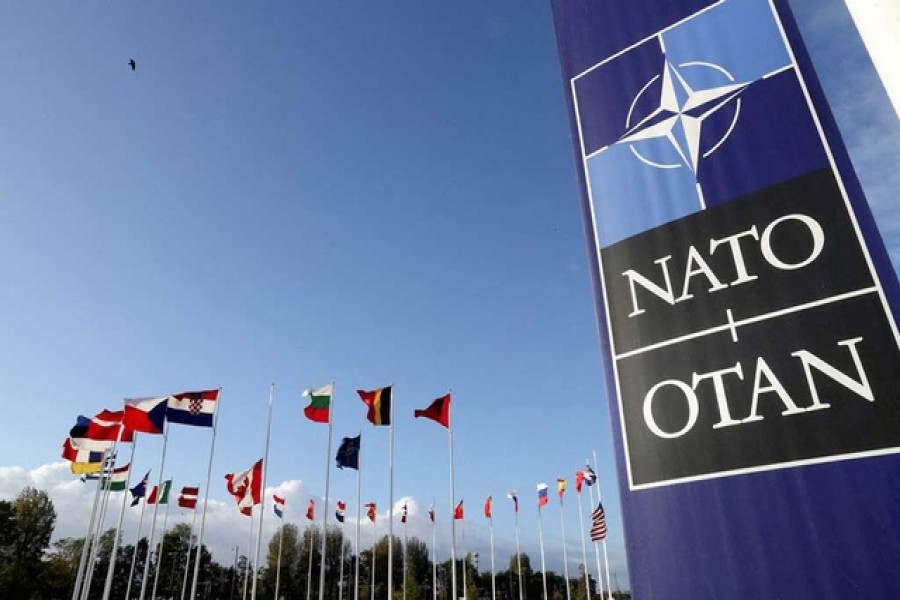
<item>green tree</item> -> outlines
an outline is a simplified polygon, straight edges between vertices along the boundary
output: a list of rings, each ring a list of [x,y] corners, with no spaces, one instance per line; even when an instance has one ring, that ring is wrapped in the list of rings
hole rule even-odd
[[[10,506],[8,502],[0,507],[0,539],[3,543],[0,549],[0,597],[9,598],[29,598],[39,594],[44,572],[43,556],[49,545],[57,515],[52,503],[47,493],[28,486],[16,498]]]

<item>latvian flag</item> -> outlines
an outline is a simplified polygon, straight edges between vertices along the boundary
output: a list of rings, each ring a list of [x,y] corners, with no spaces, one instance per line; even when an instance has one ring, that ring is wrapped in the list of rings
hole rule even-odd
[[[402,524],[406,524],[407,523],[408,515],[408,507],[406,503],[402,506],[401,518],[401,522]]]
[[[188,392],[173,395],[168,398],[166,417],[169,422],[202,427],[212,427],[217,404],[219,389],[202,391]]]
[[[276,494],[273,494],[273,498],[274,502],[273,506],[274,512],[278,518],[283,518],[283,512],[285,504],[285,499],[281,497]]]
[[[191,509],[195,509],[198,497],[199,487],[183,487],[178,498],[178,506],[182,508]]]
[[[344,524],[345,516],[346,504],[342,501],[338,501],[337,503],[335,516],[337,521]]]

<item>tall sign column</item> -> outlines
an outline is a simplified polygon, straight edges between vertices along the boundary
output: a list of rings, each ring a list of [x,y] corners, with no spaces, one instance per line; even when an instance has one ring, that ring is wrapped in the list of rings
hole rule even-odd
[[[633,590],[638,598],[797,598],[900,597],[900,539],[891,525],[900,519],[900,402],[900,337],[897,326],[900,288],[785,0],[554,0],[553,8],[573,131],[615,445]]]

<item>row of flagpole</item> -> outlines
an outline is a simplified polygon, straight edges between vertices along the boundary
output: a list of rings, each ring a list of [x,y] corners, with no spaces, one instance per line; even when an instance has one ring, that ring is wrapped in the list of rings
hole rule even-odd
[[[99,540],[109,503],[111,487],[108,477],[101,477],[96,491],[89,524],[90,535],[83,550],[72,598],[86,600],[90,590],[93,568],[99,552]],[[391,386],[370,392],[359,391],[360,396],[369,407],[369,420],[376,425],[389,425],[390,433],[389,470],[390,474],[389,501],[391,516],[388,523],[388,590],[393,589],[393,471],[394,425]],[[199,575],[199,571],[217,429],[218,410],[214,409],[211,415],[212,434],[210,442],[210,452],[200,529],[193,548],[196,511],[192,520],[188,553],[182,590],[182,599],[185,595],[191,550],[196,550],[194,562],[190,598],[196,598]],[[456,509],[454,456],[453,449],[453,429],[450,417],[450,393],[434,401],[427,409],[414,411],[416,417],[424,416],[437,422],[448,429],[450,460],[451,505]],[[331,411],[334,393],[334,382],[316,392],[327,391],[326,411],[328,428],[328,442],[326,448],[326,470],[325,503],[329,504],[331,457],[333,430]],[[108,600],[111,589],[127,495],[123,495],[104,587],[103,599]],[[256,599],[265,504],[265,494],[259,494],[260,511],[253,568],[253,580],[250,592],[252,600]],[[259,461],[261,467],[260,488],[264,491],[267,472],[275,389],[273,383],[270,388],[264,460]],[[154,507],[147,558],[144,564],[141,589],[139,600],[145,600],[147,586],[142,583],[147,581],[159,507],[157,501]],[[354,600],[358,600],[359,590],[359,547],[361,475],[357,464],[357,479],[356,566]],[[163,443],[156,489],[160,490],[163,483],[169,428],[167,419],[159,430],[148,431],[163,434]],[[566,600],[571,600],[569,585],[568,560],[565,538],[565,525],[562,510],[562,492],[560,492],[561,528],[563,539],[566,588]],[[183,400],[187,398],[206,398],[205,394],[213,393],[212,399],[217,401],[219,390],[212,392],[187,393],[160,399],[139,399],[140,401],[161,400],[170,405],[172,399]],[[321,561],[319,577],[319,600],[324,600],[326,537],[323,533],[321,545]],[[546,570],[543,539],[543,526],[540,507],[544,504],[539,504],[538,520],[544,593],[546,597]],[[516,549],[520,596],[522,600],[522,590],[518,522],[518,503],[515,499]],[[454,517],[451,521],[451,538],[450,551],[452,564],[456,566],[456,526]],[[134,434],[131,449],[131,456],[125,477],[125,489],[130,485],[131,470],[138,436]],[[605,539],[603,539],[603,552],[606,565],[606,589],[610,590],[609,568]],[[126,427],[120,422],[117,437],[111,448],[113,457]],[[493,521],[490,517],[491,571],[495,572],[493,542]],[[136,544],[125,598],[129,599],[137,549]],[[454,567],[451,572],[451,585],[453,597],[458,599],[456,571]],[[603,573],[600,568],[599,551],[595,545],[599,585],[603,588]],[[154,590],[151,596],[154,600],[162,547],[157,553],[157,570],[154,577]],[[251,563],[248,553],[244,579],[245,595]],[[251,517],[250,548],[253,542],[253,528],[252,507],[258,502],[254,500],[249,508]],[[406,585],[406,544],[404,527],[404,596]],[[328,513],[327,508],[322,515],[323,532],[327,531]],[[141,510],[138,532],[139,540],[145,505]],[[579,517],[584,535],[582,508],[579,499]],[[492,574],[492,597],[496,597],[496,585]],[[585,542],[582,538],[582,558],[586,562]],[[432,553],[435,553],[436,535],[433,530]],[[463,567],[463,590],[466,590],[466,571]],[[165,533],[168,513],[167,507],[163,529]],[[593,490],[590,489],[591,501],[593,505]],[[280,550],[278,569],[280,574]],[[588,569],[585,563],[586,581]],[[146,478],[140,485],[146,485]]]
[[[324,600],[324,589],[326,554],[326,536],[330,497],[330,479],[333,424],[331,417],[334,399],[334,382],[316,391],[306,390],[303,395],[310,395],[315,399],[317,393],[328,395],[327,413],[328,437],[326,461],[325,509],[322,513],[322,537],[318,594],[320,600]],[[389,437],[389,497],[387,590],[393,590],[393,516],[394,492],[393,487],[394,459],[393,455],[394,437],[393,403],[391,393],[391,386],[371,392],[360,392],[361,398],[368,403],[364,394],[381,394],[387,389]],[[452,419],[449,414],[450,397],[449,393],[434,402],[428,409],[415,411],[416,417],[426,416],[447,427],[450,455],[450,471],[451,505],[456,509]],[[361,470],[356,465],[357,476],[356,563],[354,593],[354,600],[359,600],[359,541],[361,500],[360,493]],[[456,517],[451,522],[451,564],[455,566],[451,571],[451,587],[453,598],[458,598],[456,571]],[[541,504],[539,504],[538,516],[542,577],[544,597],[548,598]],[[566,599],[571,600],[569,581],[567,546],[565,536],[564,514],[562,510],[562,493],[560,493],[560,513],[566,587]],[[265,494],[261,494],[260,502],[261,508],[260,520],[251,600],[255,600],[262,529],[262,514],[265,510]],[[274,383],[270,395],[269,414],[266,436],[266,446],[261,487],[264,491],[267,466],[274,392]],[[519,581],[520,600],[524,600],[522,589],[522,581],[518,525],[518,502],[515,498],[516,552]],[[492,517],[490,516],[490,529],[492,586],[492,598],[496,599],[496,593]],[[376,525],[373,519],[372,579],[369,587],[374,600]],[[307,579],[307,600],[311,600],[312,568],[312,536],[310,542],[309,573]],[[602,541],[606,566],[606,588],[612,598],[605,537]],[[406,531],[404,527],[403,573],[403,596],[406,597]],[[603,573],[600,567],[599,556],[595,543],[597,558],[598,583],[601,594],[604,586]],[[586,560],[586,552],[583,552],[586,586],[589,590],[589,570]],[[579,494],[579,510],[582,534],[582,546],[585,547],[582,510]],[[462,587],[467,590],[465,560],[462,571]],[[433,528],[432,556],[436,565],[435,551],[436,536]],[[276,586],[280,575],[280,549],[276,577]],[[593,505],[593,491],[589,484],[589,491]],[[381,424],[372,419],[370,406],[370,421],[374,424]],[[436,579],[433,584],[436,599]],[[343,586],[343,576],[339,586]],[[310,420],[316,420],[308,414]]]
[[[99,473],[88,529],[78,566],[72,600],[87,600],[91,591],[96,563],[100,553],[100,542],[114,484],[113,479],[117,473],[125,472],[123,487],[116,487],[116,491],[130,490],[131,474],[136,451],[138,432],[164,435],[157,482],[153,492],[156,496],[147,549],[143,570],[139,600],[145,600],[148,589],[151,555],[154,545],[159,507],[164,493],[167,506],[163,524],[163,534],[156,555],[156,565],[151,596],[155,600],[165,532],[168,522],[169,502],[167,497],[171,487],[171,480],[165,482],[166,488],[163,492],[165,465],[170,421],[164,416],[174,401],[177,409],[192,416],[178,422],[197,425],[192,421],[199,413],[201,421],[209,415],[211,422],[198,423],[213,429],[201,526],[197,541],[195,567],[199,567],[215,441],[218,410],[214,409],[185,409],[178,403],[197,401],[202,408],[204,399],[216,403],[220,390],[210,390],[202,392],[188,392],[172,396],[125,400],[125,412],[104,411],[93,419],[81,417],[64,445],[64,457],[73,461],[73,470],[78,459],[68,455],[69,451],[80,457],[80,450],[77,445],[88,441],[87,447],[93,449],[92,442],[112,441],[111,446],[105,446],[97,470],[90,473]],[[102,595],[103,600],[108,600],[111,594],[128,494],[123,493],[115,528]],[[144,499],[138,527],[138,536],[133,550],[125,599],[130,600],[140,536],[147,502],[146,491],[150,472],[137,487],[132,489],[133,505]],[[86,429],[85,423],[105,427],[115,426],[116,438],[92,437],[85,433],[85,439],[72,439],[77,429]],[[115,459],[127,433],[131,446],[129,461],[124,468],[115,467]],[[128,422],[129,408],[142,415],[147,423],[140,425]],[[195,598],[199,569],[195,568],[191,596]],[[187,577],[186,568],[181,597],[185,596]],[[186,564],[190,563],[191,544],[194,540],[190,538]],[[140,407],[148,402],[153,405],[153,409]],[[196,498],[193,505],[196,520]],[[192,521],[191,535],[193,539],[194,525]]]

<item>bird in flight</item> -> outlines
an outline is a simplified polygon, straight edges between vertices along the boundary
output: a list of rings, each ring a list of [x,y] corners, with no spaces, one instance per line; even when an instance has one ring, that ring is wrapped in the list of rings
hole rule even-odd
[[[136,63],[134,59],[133,58],[129,60],[128,64],[131,68],[132,72],[136,70]]]

